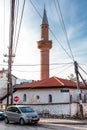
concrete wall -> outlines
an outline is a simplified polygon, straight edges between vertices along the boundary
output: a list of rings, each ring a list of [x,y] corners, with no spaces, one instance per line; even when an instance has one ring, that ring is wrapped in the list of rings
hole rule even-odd
[[[87,103],[83,103],[83,116],[86,117],[87,117]]]
[[[37,89],[39,90],[35,89],[34,90],[32,89],[28,89],[26,90],[19,90],[13,94],[15,95],[13,96],[18,95],[19,97],[19,103],[32,104],[38,104],[45,103],[49,103],[49,95],[52,95],[52,103],[67,103],[68,102],[69,104],[70,100],[69,92],[63,93],[58,89],[45,89],[47,90],[43,89],[44,90],[40,89]],[[23,97],[25,93],[26,95],[26,101],[23,101]],[[37,96],[39,96],[39,99],[37,99]]]
[[[40,105],[42,104],[38,105],[33,104],[31,105],[30,105],[33,109],[40,113],[49,113],[51,115],[70,115],[70,105],[68,104],[46,104]]]

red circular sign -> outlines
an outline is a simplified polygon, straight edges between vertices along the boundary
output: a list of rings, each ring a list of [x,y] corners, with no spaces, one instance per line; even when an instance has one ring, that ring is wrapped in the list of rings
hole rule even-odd
[[[19,101],[19,97],[17,96],[15,96],[14,99],[15,102],[18,102]]]

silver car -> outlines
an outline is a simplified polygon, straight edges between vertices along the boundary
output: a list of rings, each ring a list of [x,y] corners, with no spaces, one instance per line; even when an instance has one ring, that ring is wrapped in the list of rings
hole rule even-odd
[[[38,123],[39,119],[40,119],[38,113],[34,111],[31,107],[19,105],[15,105],[11,106],[8,106],[5,113],[5,123],[9,123],[10,121],[15,122],[17,122],[21,124],[22,125],[26,123],[34,123],[32,124]]]

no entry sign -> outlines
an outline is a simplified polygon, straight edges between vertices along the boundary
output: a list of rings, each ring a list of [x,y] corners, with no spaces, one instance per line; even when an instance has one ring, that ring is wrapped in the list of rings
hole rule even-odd
[[[18,96],[14,96],[14,99],[12,99],[16,102],[20,101],[19,100],[19,97]]]

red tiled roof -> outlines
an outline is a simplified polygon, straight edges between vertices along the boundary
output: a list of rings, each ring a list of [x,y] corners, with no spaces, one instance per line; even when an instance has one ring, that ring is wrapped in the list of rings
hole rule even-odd
[[[55,88],[53,87],[58,88],[66,88],[64,87],[73,88],[77,88],[77,87],[76,83],[69,80],[56,77],[52,77],[44,80],[37,81],[30,83],[26,83],[19,85],[18,85],[14,88],[19,89],[32,88]],[[81,86],[80,84],[81,88],[86,88],[85,85],[82,84]]]

